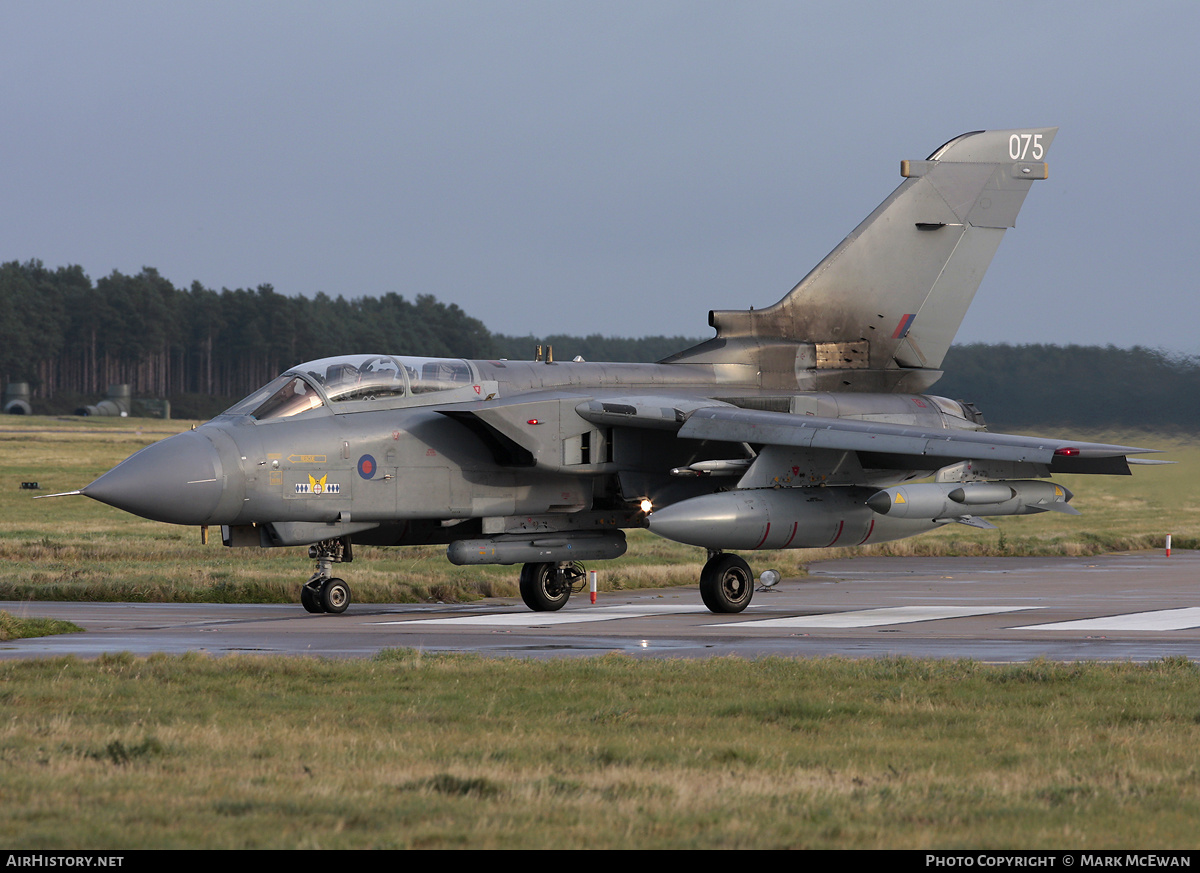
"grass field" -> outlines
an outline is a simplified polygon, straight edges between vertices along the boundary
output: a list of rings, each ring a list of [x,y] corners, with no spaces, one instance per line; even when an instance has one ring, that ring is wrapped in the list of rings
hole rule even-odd
[[[369,661],[202,656],[0,662],[1,845],[18,848],[894,848],[1197,848],[1200,816],[1200,671],[1184,658],[1139,665],[1033,663],[1002,667],[955,661],[796,659],[635,660],[627,656],[531,661],[396,650]]]
[[[1182,658],[1147,664],[1022,664],[886,659],[635,660],[624,656],[536,661],[397,650],[370,660],[201,656],[0,661],[0,844],[12,849],[265,848],[1087,848],[1196,849],[1200,844],[1200,668]],[[187,423],[30,419],[0,426],[0,599],[292,601],[312,566],[303,549],[253,550],[200,545],[198,532],[141,520],[80,497],[33,501],[19,483],[36,480],[44,493],[79,488],[138,448]],[[901,554],[1086,554],[1115,549],[1159,547],[1170,532],[1179,548],[1194,547],[1200,534],[1200,445],[1128,434],[1092,436],[1166,448],[1179,466],[1138,469],[1133,477],[1062,477],[1085,515],[1002,519],[999,533],[958,526],[865,552]],[[515,591],[512,568],[455,568],[436,549],[361,550],[350,577],[358,600],[455,599]],[[600,566],[608,587],[695,583],[704,552],[638,534],[623,560]],[[757,555],[754,564],[798,575],[807,561],[852,551]]]
[[[225,549],[215,531],[208,546],[200,545],[200,530],[149,522],[79,496],[33,501],[31,495],[78,489],[145,445],[191,426],[190,422],[91,418],[7,418],[0,425],[0,599],[57,599],[149,601],[293,602],[314,567],[305,549]],[[806,562],[853,554],[986,555],[1058,554],[1073,555],[1161,547],[1166,534],[1173,534],[1176,549],[1200,546],[1200,443],[1142,434],[1075,434],[1082,438],[1162,448],[1176,466],[1135,468],[1133,477],[1067,476],[1055,478],[1077,494],[1073,504],[1085,514],[1081,518],[1053,513],[997,520],[999,531],[983,531],[955,524],[916,538],[865,548],[754,553],[751,560],[756,572],[773,566],[787,577],[803,575]],[[455,567],[447,562],[443,545],[398,549],[356,548],[356,561],[344,570],[357,602],[455,601],[495,595],[515,596],[517,567]],[[705,552],[634,530],[626,557],[599,564],[601,588],[610,590],[696,583]],[[22,482],[38,482],[40,492],[19,489]]]

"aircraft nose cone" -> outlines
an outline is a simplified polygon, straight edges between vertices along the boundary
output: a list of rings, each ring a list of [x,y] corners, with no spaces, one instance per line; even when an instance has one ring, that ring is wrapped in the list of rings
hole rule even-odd
[[[81,493],[98,501],[151,520],[180,524],[203,524],[209,521],[222,495],[224,478],[219,455],[211,441],[197,432],[185,432],[144,448],[84,488]]]

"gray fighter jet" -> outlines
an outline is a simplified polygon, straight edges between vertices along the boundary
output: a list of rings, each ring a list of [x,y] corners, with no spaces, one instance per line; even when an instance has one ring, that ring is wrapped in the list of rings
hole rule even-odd
[[[1129,474],[1129,455],[1148,449],[988,433],[975,406],[926,393],[1006,229],[1013,225],[1030,185],[1047,177],[1046,158],[1056,127],[964,133],[922,159],[901,162],[901,185],[782,300],[762,310],[709,312],[715,337],[654,365],[554,361],[551,353],[532,361],[435,359],[383,354],[328,358],[298,365],[198,429],[147,447],[78,492],[145,518],[182,525],[220,525],[225,546],[240,547],[308,546],[317,570],[301,587],[301,602],[311,612],[341,613],[351,601],[349,585],[333,575],[333,565],[352,560],[352,543],[384,546],[441,543],[454,564],[521,564],[520,591],[531,610],[558,610],[584,583],[583,561],[614,559],[626,551],[625,529],[638,528],[709,551],[699,584],[703,601],[715,613],[741,612],[751,601],[755,579],[738,551],[859,545],[907,537],[954,522],[990,528],[987,517],[1074,511],[1069,490],[1045,479],[1055,473]]]

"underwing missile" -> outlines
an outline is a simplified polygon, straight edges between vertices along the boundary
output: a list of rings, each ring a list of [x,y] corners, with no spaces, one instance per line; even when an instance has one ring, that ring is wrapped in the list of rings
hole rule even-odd
[[[924,483],[895,486],[877,492],[867,499],[866,505],[880,515],[895,518],[954,520],[966,516],[1000,516],[1025,515],[1048,511],[1077,515],[1078,511],[1068,505],[1074,494],[1062,486],[1049,481],[1018,480],[998,482],[961,483]]]

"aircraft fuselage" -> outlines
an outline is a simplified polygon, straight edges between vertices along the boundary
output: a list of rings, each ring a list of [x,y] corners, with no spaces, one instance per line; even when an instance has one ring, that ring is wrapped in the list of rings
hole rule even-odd
[[[987,517],[1071,511],[1069,490],[1043,479],[1055,473],[1129,474],[1127,455],[1148,449],[989,433],[973,406],[926,393],[941,375],[940,364],[993,256],[1035,181],[1049,178],[1044,158],[1056,128],[964,133],[920,161],[902,161],[900,186],[781,300],[763,309],[710,311],[714,337],[655,364],[530,361],[435,359],[376,354],[328,358],[299,365],[194,431],[151,445],[78,492],[145,517],[175,524],[220,525],[227,546],[309,546],[318,568],[302,589],[301,602],[312,612],[342,612],[351,600],[347,583],[331,575],[332,564],[352,560],[352,543],[383,545],[446,543],[448,560],[459,564],[522,563],[521,597],[534,610],[560,609],[584,579],[580,561],[618,557],[626,548],[624,529],[639,527],[709,552],[699,585],[705,604],[715,612],[740,612],[750,603],[753,581],[746,561],[725,551],[855,545],[902,538],[953,522],[988,528]]]

